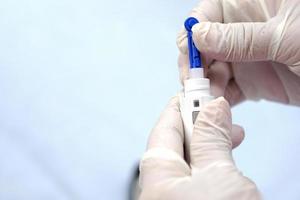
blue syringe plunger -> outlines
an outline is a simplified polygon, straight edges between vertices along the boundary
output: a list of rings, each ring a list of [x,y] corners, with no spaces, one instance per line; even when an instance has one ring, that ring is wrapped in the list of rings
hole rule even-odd
[[[193,41],[192,34],[192,28],[196,23],[200,23],[199,22],[196,18],[192,17],[191,17],[187,19],[184,24],[185,28],[187,31],[188,42],[189,58],[190,64],[190,68],[202,68],[202,65],[200,53],[196,47]]]

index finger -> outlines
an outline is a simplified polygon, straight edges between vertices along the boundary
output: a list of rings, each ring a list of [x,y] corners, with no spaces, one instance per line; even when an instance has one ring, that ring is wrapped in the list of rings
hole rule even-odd
[[[223,22],[223,10],[219,0],[203,0],[191,11],[190,16],[194,17],[201,21],[220,22],[220,23]]]

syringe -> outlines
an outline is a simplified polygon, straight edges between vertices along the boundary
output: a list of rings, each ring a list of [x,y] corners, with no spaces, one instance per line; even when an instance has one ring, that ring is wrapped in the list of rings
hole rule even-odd
[[[192,27],[197,23],[199,23],[196,18],[190,17],[185,22],[185,27],[187,31],[188,45],[190,66],[189,71],[189,78],[184,81],[184,92],[180,96],[180,108],[183,121],[184,125],[185,135],[185,152],[186,160],[190,163],[190,143],[195,121],[204,104],[208,102],[214,98],[214,97],[210,95],[210,80],[204,77],[204,71],[202,66],[200,53],[196,47],[193,41],[192,36]]]

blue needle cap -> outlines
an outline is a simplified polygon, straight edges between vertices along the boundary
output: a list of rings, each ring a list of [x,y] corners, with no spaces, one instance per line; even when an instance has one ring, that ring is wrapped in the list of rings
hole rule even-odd
[[[200,23],[199,22],[196,18],[192,17],[191,17],[187,19],[184,24],[185,28],[187,31],[188,42],[189,58],[190,64],[190,68],[200,68],[202,67],[201,56],[200,58],[200,53],[196,47],[193,41],[192,36],[192,28],[196,23]]]

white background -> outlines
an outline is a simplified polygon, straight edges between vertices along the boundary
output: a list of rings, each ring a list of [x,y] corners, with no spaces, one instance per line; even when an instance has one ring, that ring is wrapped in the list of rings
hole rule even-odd
[[[144,150],[148,134],[169,98],[181,87],[178,81],[176,35],[190,9],[195,5],[196,1],[172,0],[122,0],[117,1],[89,0],[82,1],[76,0],[1,0],[0,6],[0,199],[52,199],[99,199],[120,200],[125,199],[131,174]],[[281,199],[298,200],[300,183],[300,126],[299,121],[300,109],[267,102],[247,102],[233,109],[234,121],[244,126],[247,135],[245,141],[234,153],[237,165],[244,173],[257,183],[266,199]]]

